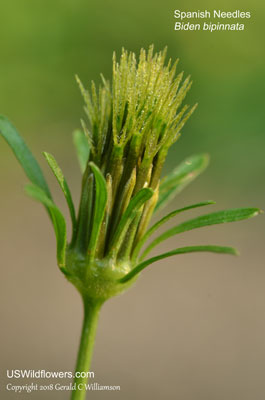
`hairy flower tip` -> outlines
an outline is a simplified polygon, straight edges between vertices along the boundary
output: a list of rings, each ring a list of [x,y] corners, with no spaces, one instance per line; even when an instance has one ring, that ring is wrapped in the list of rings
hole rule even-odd
[[[176,74],[177,61],[172,65],[171,59],[166,63],[166,49],[155,54],[151,45],[147,51],[141,49],[138,59],[133,52],[129,52],[123,49],[119,60],[113,54],[113,75],[111,84],[102,77],[102,82],[97,91],[94,81],[91,84],[90,89],[86,90],[77,76],[77,81],[85,101],[85,109],[88,119],[88,126],[82,121],[82,126],[90,147],[89,162],[83,178],[83,198],[91,199],[79,208],[90,215],[86,216],[92,218],[95,213],[91,208],[96,208],[95,187],[92,177],[91,162],[98,168],[107,186],[106,192],[107,199],[105,216],[101,227],[98,231],[97,256],[104,257],[112,248],[119,249],[119,257],[127,257],[137,241],[144,233],[158,200],[160,175],[169,147],[179,138],[181,129],[196,107],[182,106],[183,101],[192,84],[189,76],[183,81],[183,73]],[[125,237],[120,236],[123,240],[116,238],[116,231],[122,217],[126,214],[131,200],[142,190],[148,188],[153,192],[143,192],[138,196],[141,203],[141,195],[146,196],[145,204],[134,210],[135,214],[130,225],[126,226],[128,230]],[[78,222],[78,231],[83,238],[84,234],[88,244],[90,240],[92,226],[84,228],[81,220],[82,210]],[[112,246],[116,239],[118,245]]]
[[[153,54],[153,46],[150,46],[149,51],[141,49],[138,64],[134,53],[129,53],[123,48],[119,63],[113,56],[113,83],[112,87],[113,109],[112,121],[113,133],[113,140],[117,143],[125,143],[130,139],[134,132],[140,132],[148,154],[156,154],[163,144],[172,144],[175,139],[180,127],[180,123],[184,116],[187,106],[178,113],[179,108],[185,96],[191,85],[190,76],[181,84],[183,72],[175,76],[177,61],[171,67],[171,59],[165,66],[166,48],[161,52]]]
[[[99,165],[106,160],[107,156],[110,152],[110,146],[114,147],[118,146],[127,151],[134,136],[139,134],[139,157],[153,158],[161,151],[166,152],[171,145],[176,141],[184,124],[191,114],[196,106],[189,109],[187,105],[180,107],[192,83],[189,76],[183,81],[183,72],[176,75],[177,60],[172,66],[171,58],[166,65],[165,61],[167,48],[160,52],[154,53],[152,44],[147,52],[142,48],[138,60],[135,54],[122,49],[120,60],[118,62],[114,52],[113,59],[113,77],[111,87],[101,74],[102,84],[97,91],[93,81],[89,90],[85,89],[79,79],[77,78],[85,103],[85,111],[88,118],[89,128],[82,124],[92,149],[94,161]]]

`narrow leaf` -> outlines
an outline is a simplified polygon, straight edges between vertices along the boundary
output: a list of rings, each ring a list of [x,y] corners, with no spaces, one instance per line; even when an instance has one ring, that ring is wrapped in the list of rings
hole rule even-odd
[[[106,181],[99,168],[91,161],[89,164],[94,174],[95,178],[96,190],[94,206],[93,222],[92,227],[90,239],[89,238],[88,252],[90,259],[93,259],[95,254],[96,249],[102,222],[103,222],[107,201],[107,188]]]
[[[151,198],[154,192],[151,188],[144,188],[139,190],[137,194],[131,199],[129,204],[121,218],[116,230],[110,245],[110,256],[112,257],[117,254],[127,231],[132,221],[135,217],[138,211],[147,200]]]
[[[136,168],[134,168],[129,178],[125,184],[124,183],[123,188],[121,194],[119,194],[119,200],[118,204],[115,204],[115,209],[113,210],[111,222],[111,229],[108,237],[112,237],[121,218],[129,204],[135,186],[136,180]],[[111,208],[110,210],[111,212],[114,205],[114,202],[112,200]]]
[[[79,161],[81,172],[84,173],[87,163],[89,159],[90,149],[88,141],[85,134],[80,130],[75,130],[73,133],[73,141],[76,149],[77,155]]]
[[[72,222],[73,231],[73,235],[75,234],[76,230],[76,219],[74,205],[72,199],[71,193],[68,185],[64,177],[63,173],[61,169],[58,165],[54,157],[50,154],[46,152],[43,152],[43,154],[48,163],[58,182],[63,192],[68,205],[69,210]]]
[[[138,243],[134,250],[132,257],[132,261],[135,262],[139,253],[141,248],[151,235],[165,223],[180,213],[194,208],[210,205],[216,203],[213,201],[204,201],[206,202],[202,202],[198,203],[175,210],[168,214],[157,222],[150,228],[146,232]]]
[[[158,184],[155,190],[154,189],[154,194],[148,202],[146,202],[142,213],[140,223],[138,224],[137,233],[134,240],[134,249],[138,242],[142,239],[142,238],[147,228],[154,211],[158,199],[159,193],[159,186]]]
[[[124,283],[135,277],[139,273],[149,265],[155,262],[165,258],[180,254],[196,252],[209,252],[236,255],[238,254],[237,250],[231,247],[218,246],[212,245],[206,245],[202,246],[190,246],[181,248],[168,252],[159,255],[146,260],[140,263],[119,281],[120,283]]]
[[[47,184],[45,180],[41,169],[38,163],[32,154],[24,141],[15,128],[7,118],[3,116],[0,116],[0,133],[11,147],[17,159],[21,165],[30,181],[35,185],[42,189],[45,193],[47,197],[51,199],[51,195]]]
[[[94,198],[94,185],[95,187],[94,176],[92,172],[91,174],[91,169],[88,165],[83,175],[82,180],[81,196],[80,201],[79,210],[77,220],[77,231],[76,236],[72,242],[71,245],[75,246],[79,251],[85,253],[89,242],[90,233],[93,221],[92,217]]]
[[[206,154],[202,154],[200,155],[195,155],[190,157],[185,160],[179,165],[168,175],[161,181],[159,192],[159,198],[156,206],[155,211],[157,211],[163,208],[180,192],[199,175],[199,174],[203,172],[208,165],[209,161],[209,156]]]
[[[183,232],[188,231],[202,227],[211,225],[237,221],[250,218],[255,216],[261,211],[257,208],[241,208],[239,209],[232,209],[213,213],[204,215],[187,221],[168,230],[161,235],[152,242],[146,249],[140,259],[142,259],[157,245],[163,241],[175,235]]]
[[[61,212],[51,199],[48,198],[46,194],[42,189],[37,186],[33,185],[27,185],[25,188],[27,194],[31,197],[45,205],[49,211],[52,219],[53,224],[57,242],[57,261],[60,268],[64,267],[65,263],[65,253],[67,241],[66,234],[66,225],[65,220]]]
[[[107,201],[105,213],[100,232],[96,251],[96,257],[101,259],[104,255],[105,246],[106,242],[106,236],[108,231],[108,227],[111,213],[112,201],[112,179],[111,175],[107,173],[106,177],[107,197]]]

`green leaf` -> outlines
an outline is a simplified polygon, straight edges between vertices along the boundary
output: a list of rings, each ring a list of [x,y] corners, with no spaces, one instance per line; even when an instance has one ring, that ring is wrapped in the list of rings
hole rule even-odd
[[[17,159],[21,165],[30,181],[44,191],[47,197],[51,199],[51,194],[47,184],[45,180],[41,169],[38,163],[28,148],[26,144],[15,128],[7,118],[3,116],[0,116],[0,132],[12,149]]]
[[[106,181],[102,173],[98,167],[92,162],[90,162],[89,165],[91,168],[95,177],[96,191],[94,205],[94,211],[92,229],[88,247],[88,253],[91,261],[94,258],[96,250],[98,240],[101,227],[104,217],[107,201],[107,188]]]
[[[139,190],[135,196],[131,199],[129,204],[121,218],[119,223],[116,229],[112,241],[111,239],[110,249],[109,254],[110,252],[110,257],[117,255],[123,240],[128,229],[131,223],[135,217],[138,211],[146,201],[150,199],[154,193],[153,189],[148,188],[144,188]]]
[[[88,141],[85,134],[80,130],[75,130],[73,133],[73,141],[76,148],[76,150],[80,166],[81,172],[84,173],[87,163],[89,159],[90,149]]]
[[[209,163],[209,156],[206,154],[201,154],[192,156],[186,159],[179,165],[168,175],[162,180],[160,185],[159,192],[159,198],[156,206],[155,211],[161,210],[163,208],[180,192],[200,174],[205,170]]]
[[[140,250],[148,238],[158,229],[166,222],[180,213],[194,208],[210,205],[216,203],[213,201],[207,201],[198,203],[179,209],[175,210],[168,214],[157,222],[150,228],[149,228],[137,244],[133,252],[132,258],[132,262],[134,263],[140,251]]]
[[[65,267],[65,253],[67,241],[66,232],[66,225],[64,217],[61,212],[51,199],[48,198],[46,194],[42,189],[37,186],[33,185],[27,185],[25,188],[27,194],[31,197],[45,205],[49,211],[52,219],[53,224],[57,242],[57,261],[60,268]]]
[[[72,199],[71,193],[68,185],[65,179],[62,171],[58,165],[54,157],[50,154],[46,152],[43,152],[43,154],[48,163],[58,182],[63,192],[68,205],[69,210],[72,222],[73,231],[73,235],[75,234],[76,228],[76,219],[74,205]]]
[[[141,260],[157,245],[163,241],[175,235],[183,232],[188,231],[202,227],[211,225],[237,221],[250,218],[255,216],[261,211],[257,208],[242,208],[238,209],[232,209],[213,213],[204,215],[187,221],[168,230],[154,240],[146,249],[141,257]]]
[[[129,273],[119,280],[120,283],[124,283],[135,277],[139,273],[149,265],[159,260],[176,255],[180,254],[196,252],[208,252],[228,254],[234,255],[238,255],[237,250],[231,247],[218,246],[212,245],[205,245],[201,246],[190,246],[176,249],[172,251],[158,255],[142,262],[132,269]]]

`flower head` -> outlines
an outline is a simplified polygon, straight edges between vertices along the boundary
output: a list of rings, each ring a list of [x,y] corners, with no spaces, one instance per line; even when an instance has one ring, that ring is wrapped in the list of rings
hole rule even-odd
[[[93,245],[96,257],[103,258],[110,255],[117,260],[129,260],[134,247],[145,231],[157,201],[158,197],[160,174],[169,148],[178,139],[182,128],[196,106],[190,108],[186,105],[182,106],[182,102],[191,86],[190,77],[186,78],[182,83],[183,73],[176,74],[177,61],[171,66],[171,59],[165,65],[166,50],[153,54],[153,45],[147,52],[142,48],[138,61],[134,53],[123,50],[119,62],[117,62],[115,52],[113,58],[113,71],[112,86],[102,77],[102,84],[97,91],[93,81],[90,90],[86,90],[78,78],[78,82],[85,101],[85,111],[88,118],[88,127],[83,120],[82,125],[90,147],[90,160],[100,171],[106,183],[106,190],[107,194],[105,215],[101,222],[97,243]],[[138,194],[139,199],[144,198],[138,205],[136,214],[134,218],[130,218],[130,222],[119,238],[119,245],[115,247],[115,252],[112,245],[116,234],[118,225],[130,202]],[[93,179],[94,172],[88,162],[83,185],[83,195],[86,205],[81,204],[80,210],[89,208],[89,203],[95,203],[95,193]],[[90,251],[89,241],[91,237],[93,224],[84,228],[82,219],[84,215],[80,214],[77,232],[76,245],[84,252]],[[93,214],[92,208],[90,214],[85,217],[90,220]]]
[[[215,202],[207,201],[194,204],[173,211],[148,228],[149,221],[153,213],[164,206],[189,183],[204,170],[208,163],[208,156],[204,154],[190,157],[178,166],[167,176],[160,181],[160,176],[169,148],[179,137],[183,126],[194,110],[196,105],[190,108],[182,103],[191,85],[189,76],[183,82],[183,73],[176,74],[177,61],[171,66],[171,59],[165,64],[166,50],[154,54],[152,45],[147,52],[142,49],[138,61],[134,53],[123,50],[118,63],[113,55],[113,76],[111,85],[102,77],[102,83],[98,90],[93,82],[87,91],[77,77],[78,82],[85,101],[85,107],[88,123],[82,122],[83,131],[76,131],[73,135],[83,174],[80,203],[77,218],[70,190],[62,172],[52,155],[45,152],[44,155],[61,187],[67,202],[72,222],[72,240],[67,245],[66,223],[63,215],[53,201],[49,188],[38,164],[23,140],[8,119],[0,116],[0,133],[10,145],[33,185],[26,186],[26,190],[29,195],[44,204],[53,224],[57,241],[57,257],[58,265],[69,281],[73,283],[86,301],[101,303],[110,297],[121,292],[128,287],[145,267],[160,259],[178,254],[205,251],[219,253],[236,254],[235,248],[212,245],[204,245],[183,247],[145,260],[146,255],[157,245],[172,236],[194,229],[210,225],[241,220],[257,215],[261,210],[254,208],[244,208],[221,211],[200,216],[179,224],[158,236],[142,251],[146,242],[163,224],[180,213],[198,207],[206,206]]]

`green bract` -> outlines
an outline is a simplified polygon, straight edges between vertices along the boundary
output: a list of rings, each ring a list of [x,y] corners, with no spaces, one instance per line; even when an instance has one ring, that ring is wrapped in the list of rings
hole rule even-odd
[[[57,259],[59,267],[69,281],[73,283],[81,294],[84,302],[85,315],[77,366],[77,371],[87,371],[90,363],[99,308],[107,299],[125,290],[134,282],[141,271],[153,262],[175,255],[194,252],[209,252],[229,254],[237,254],[234,248],[212,245],[196,245],[176,249],[145,260],[146,255],[156,246],[173,235],[210,225],[236,221],[252,217],[260,213],[258,208],[242,208],[210,213],[183,222],[159,235],[145,248],[146,241],[163,225],[169,220],[188,210],[213,204],[213,200],[189,205],[173,211],[148,228],[152,214],[166,206],[180,191],[203,171],[208,166],[208,156],[204,154],[193,156],[185,160],[160,182],[160,176],[169,148],[179,137],[183,126],[197,105],[190,108],[182,103],[191,85],[189,76],[183,82],[183,73],[176,75],[177,61],[171,67],[171,61],[165,64],[166,51],[154,54],[152,45],[147,53],[142,49],[138,61],[134,53],[123,51],[119,62],[113,56],[113,76],[111,84],[102,77],[102,84],[97,90],[93,81],[88,91],[77,78],[85,103],[87,122],[81,121],[83,130],[74,131],[74,142],[83,176],[79,209],[76,214],[70,190],[62,171],[53,156],[47,152],[43,153],[63,192],[69,209],[72,225],[72,234],[67,244],[65,217],[54,203],[40,167],[23,140],[8,119],[0,115],[0,132],[11,147],[32,184],[26,186],[26,192],[45,206],[53,224],[57,242]],[[85,399],[85,388],[72,393],[72,400]],[[76,384],[84,384],[88,378],[75,378]]]

